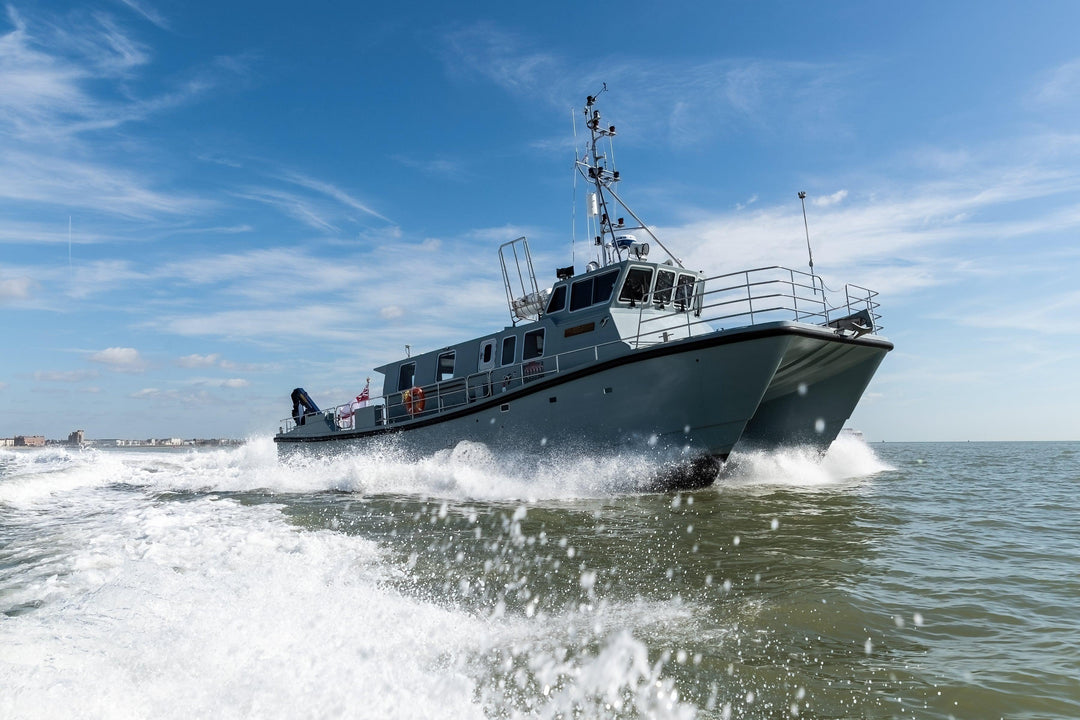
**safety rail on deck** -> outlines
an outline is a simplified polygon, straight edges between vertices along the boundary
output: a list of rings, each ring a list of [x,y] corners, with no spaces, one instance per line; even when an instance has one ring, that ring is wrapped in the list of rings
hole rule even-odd
[[[670,313],[645,313],[645,309],[672,306],[672,312],[681,313],[686,320],[678,326],[685,327],[688,335],[728,328],[739,327],[783,320],[826,325],[864,310],[872,332],[880,331],[877,292],[855,285],[844,285],[842,301],[831,305],[828,293],[838,296],[838,292],[828,291],[818,276],[780,266],[767,266],[698,280],[693,291],[693,301],[681,304],[655,301],[656,291],[646,296],[640,305],[637,335],[628,340],[635,347],[665,342],[673,329]]]
[[[597,361],[602,357],[614,356],[625,351],[626,341],[618,340],[546,356],[542,356],[514,364],[474,373],[464,378],[456,378],[418,386],[423,394],[423,409],[418,410],[414,399],[412,412],[407,408],[403,392],[374,397],[368,404],[354,410],[349,403],[305,416],[305,423],[322,422],[339,430],[356,430],[355,417],[367,408],[377,408],[375,426],[364,426],[358,429],[391,426],[407,421],[428,417],[486,400],[513,389],[582,365]],[[282,421],[283,431],[288,432],[296,427],[296,419],[289,417]]]
[[[424,398],[422,410],[414,401],[410,411],[401,392],[373,398],[368,405],[354,409],[348,404],[307,416],[305,422],[325,422],[328,428],[350,430],[392,426],[409,421],[434,416],[490,398],[529,383],[625,352],[626,347],[638,348],[710,332],[783,320],[827,325],[860,313],[873,333],[881,330],[877,292],[855,285],[844,285],[843,299],[832,305],[828,295],[837,296],[841,293],[827,290],[818,276],[779,266],[769,266],[697,280],[692,289],[680,297],[677,288],[665,288],[666,302],[653,301],[654,292],[640,301],[637,335],[525,361],[421,386]],[[371,423],[357,428],[356,416],[373,407]],[[285,433],[293,429],[297,423],[290,417],[282,422]]]

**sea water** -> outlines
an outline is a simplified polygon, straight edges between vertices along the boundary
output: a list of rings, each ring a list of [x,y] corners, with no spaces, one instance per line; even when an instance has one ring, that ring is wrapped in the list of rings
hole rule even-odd
[[[867,444],[845,437],[823,459],[798,451],[734,455],[713,486],[690,493],[646,494],[632,491],[641,467],[631,458],[579,458],[530,466],[469,444],[419,463],[398,461],[391,450],[280,461],[268,437],[218,450],[0,449],[0,718],[596,718],[1078,718],[1080,710],[1080,443]]]

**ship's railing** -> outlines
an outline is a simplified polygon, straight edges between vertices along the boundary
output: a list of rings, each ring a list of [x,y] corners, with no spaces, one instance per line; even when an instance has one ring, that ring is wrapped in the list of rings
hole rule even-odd
[[[876,292],[856,285],[845,285],[842,292],[828,290],[818,276],[778,266],[768,266],[696,280],[693,288],[670,288],[665,291],[666,302],[660,304],[649,294],[639,303],[637,335],[480,371],[469,375],[419,386],[424,398],[422,410],[413,398],[411,411],[402,392],[372,398],[367,407],[354,410],[347,404],[305,418],[306,422],[322,422],[328,428],[346,431],[392,426],[437,415],[492,398],[522,386],[574,368],[625,354],[627,347],[639,348],[718,330],[755,325],[780,320],[790,320],[847,329],[876,332],[882,330]],[[282,427],[286,433],[296,426],[294,418],[285,418]]]
[[[481,371],[462,377],[417,386],[423,395],[422,410],[413,393],[408,401],[413,405],[410,411],[403,392],[399,392],[373,397],[367,406],[353,410],[348,403],[304,417],[305,424],[320,423],[322,427],[339,431],[361,430],[398,425],[405,422],[427,418],[493,398],[517,388],[580,366],[624,354],[627,344],[625,340],[616,340]],[[281,420],[281,430],[288,433],[298,425],[293,417]],[[374,413],[365,408],[375,408]]]
[[[655,298],[656,293],[646,296],[640,304],[637,334],[628,340],[634,348],[667,341],[674,330],[685,326],[683,337],[715,330],[748,326],[781,320],[789,320],[836,327],[844,320],[870,332],[882,330],[876,292],[856,285],[844,285],[843,292],[827,290],[819,276],[780,266],[768,266],[696,280],[691,300],[664,303]],[[681,321],[675,325],[671,322],[673,313]],[[664,294],[670,296],[670,288]]]

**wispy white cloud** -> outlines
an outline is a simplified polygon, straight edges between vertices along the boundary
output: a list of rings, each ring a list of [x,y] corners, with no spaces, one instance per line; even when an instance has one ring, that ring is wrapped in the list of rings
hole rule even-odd
[[[159,149],[153,145],[142,146],[131,134],[122,137],[109,132],[199,100],[221,84],[235,71],[215,65],[193,70],[163,88],[139,94],[132,89],[147,87],[142,81],[152,60],[151,51],[109,13],[76,10],[44,20],[26,16],[8,5],[7,18],[11,28],[0,33],[0,134],[19,140],[0,154],[0,205],[11,204],[13,219],[28,209],[58,207],[67,215],[73,208],[101,217],[147,220],[172,215],[191,216],[215,207],[216,202],[190,193],[167,190],[166,165],[152,162]],[[27,242],[56,238],[46,227],[24,233],[0,231],[0,242]]]
[[[233,194],[237,197],[261,203],[270,206],[287,215],[315,229],[329,233],[338,233],[338,227],[326,217],[331,213],[310,199],[295,193],[290,193],[279,189],[264,187],[249,187],[245,189],[236,190]]]
[[[221,357],[217,354],[201,355],[193,354],[178,358],[177,363],[180,367],[191,368],[198,368],[213,367],[217,365],[221,362]]]
[[[1080,94],[1080,57],[1062,64],[1052,70],[1038,88],[1036,92],[1036,98],[1039,102],[1052,105],[1058,105],[1066,103],[1075,103],[1077,98]]]
[[[250,386],[250,382],[243,378],[214,378],[201,377],[197,378],[191,378],[185,381],[186,385],[234,389],[244,388]]]
[[[594,62],[595,71],[583,70],[577,58],[540,49],[527,37],[486,21],[455,29],[444,36],[444,62],[449,74],[485,78],[507,92],[524,97],[544,99],[557,108],[580,107],[582,87],[600,89],[603,83],[635,90],[619,99],[619,108],[635,122],[630,138],[665,137],[674,145],[683,145],[717,132],[749,132],[769,134],[798,128],[807,133],[827,125],[832,133],[843,132],[843,117],[837,110],[857,69],[837,64],[755,58],[710,60],[695,62],[637,58],[622,49]],[[710,117],[710,123],[703,125],[700,117]]]
[[[52,371],[36,371],[33,378],[38,381],[48,382],[69,383],[76,383],[99,377],[98,371],[90,370]]]
[[[186,215],[213,207],[215,202],[182,193],[168,193],[152,189],[148,178],[134,171],[95,161],[87,161],[22,150],[9,150],[0,161],[0,199],[19,204],[35,203],[43,205],[61,206],[68,213],[73,207],[98,213],[105,212],[128,218],[141,219],[155,218],[161,215]]]
[[[127,347],[112,347],[92,353],[88,356],[89,360],[105,365],[118,372],[125,372],[140,373],[146,370],[147,364],[136,349]]]
[[[335,200],[345,206],[389,223],[391,221],[373,209],[368,205],[358,200],[345,191],[330,183],[307,176],[301,173],[294,172],[285,175],[283,179],[295,184],[315,191]]]
[[[842,202],[847,196],[849,192],[845,189],[841,189],[831,194],[812,198],[812,203],[819,207],[827,207]]]
[[[169,23],[161,13],[147,3],[134,0],[119,0],[125,5],[144,18],[161,29],[168,30],[170,29]]]
[[[1062,235],[1080,230],[1080,203],[1066,201],[1049,210],[1044,203],[1080,190],[1078,174],[1049,169],[999,167],[977,175],[902,189],[877,187],[874,192],[853,197],[841,191],[824,197],[830,200],[809,214],[809,229],[817,269],[831,283],[853,281],[892,293],[906,293],[926,286],[952,282],[989,270],[979,254],[972,254],[969,245]],[[658,228],[659,236],[672,247],[685,249],[688,267],[735,269],[781,264],[799,268],[807,265],[805,231],[798,203],[762,208],[754,212],[713,213],[686,224]],[[1038,209],[1003,221],[994,217],[1004,209],[1027,201],[1039,203]],[[995,272],[1012,272],[1012,266],[998,268]],[[858,267],[858,278],[847,275]]]
[[[469,178],[465,163],[459,160],[454,160],[443,157],[418,159],[399,154],[392,156],[394,160],[407,167],[421,171],[423,174],[448,180],[457,181]]]
[[[33,280],[27,277],[18,277],[14,278],[0,278],[0,303],[26,299],[30,297],[35,284]]]

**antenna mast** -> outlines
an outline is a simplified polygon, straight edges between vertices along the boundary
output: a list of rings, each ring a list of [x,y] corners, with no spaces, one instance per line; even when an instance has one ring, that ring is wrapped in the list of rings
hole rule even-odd
[[[584,113],[591,135],[585,156],[576,162],[579,171],[586,180],[595,186],[595,195],[591,195],[589,206],[590,213],[598,216],[599,234],[595,238],[595,244],[601,247],[601,255],[604,266],[621,257],[616,231],[643,230],[671,259],[680,268],[684,267],[680,259],[675,256],[615,192],[612,186],[620,180],[620,172],[609,169],[607,159],[598,149],[600,140],[616,135],[615,126],[601,127],[601,113],[594,108],[597,98],[608,89],[605,82],[600,93],[587,97]],[[615,206],[614,202],[623,208],[639,224],[634,227],[626,227],[623,218],[611,219]],[[610,235],[610,247],[613,255],[609,257],[609,243],[605,240]],[[645,244],[644,254],[649,250]]]
[[[806,234],[806,238],[809,258],[809,265],[814,293],[816,296],[816,285],[813,261],[806,214],[805,205],[806,192],[802,191],[798,191],[798,196],[801,202],[804,222],[804,229]]]

